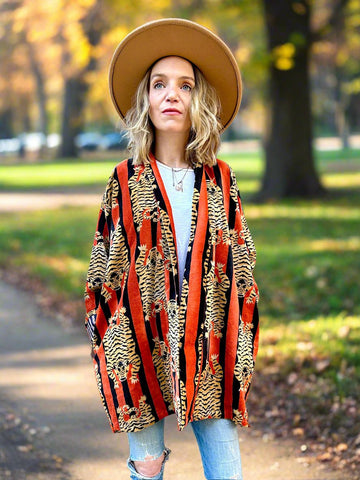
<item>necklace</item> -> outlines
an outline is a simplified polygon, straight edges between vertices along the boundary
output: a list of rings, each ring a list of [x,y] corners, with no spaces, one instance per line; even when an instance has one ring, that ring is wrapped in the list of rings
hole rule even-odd
[[[189,169],[189,165],[187,168],[179,168],[177,169],[169,166],[155,158],[156,160],[167,168],[171,169],[172,173],[172,177],[173,185],[176,191],[180,191],[183,192],[183,182],[187,173]],[[181,172],[185,169],[185,173],[179,181],[176,177],[176,174]]]
[[[189,169],[189,167],[187,167],[184,174],[180,180],[177,180],[176,175],[176,173],[178,173],[185,169],[183,168],[177,169],[171,168],[172,172],[173,186],[174,187],[176,191],[180,191],[183,192],[183,182],[187,173]]]

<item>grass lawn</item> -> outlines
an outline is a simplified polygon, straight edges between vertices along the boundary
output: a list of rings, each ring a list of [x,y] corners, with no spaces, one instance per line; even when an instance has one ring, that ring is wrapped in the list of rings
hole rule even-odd
[[[220,156],[234,167],[243,196],[246,215],[258,252],[258,262],[255,273],[261,294],[260,306],[262,325],[259,365],[263,367],[276,363],[286,374],[297,368],[323,374],[337,383],[339,395],[351,393],[360,375],[360,315],[358,278],[360,267],[360,156],[358,151],[322,152],[316,156],[324,184],[329,188],[330,195],[313,201],[293,200],[261,205],[252,204],[249,199],[259,186],[263,165],[258,153],[240,154],[225,154]],[[30,278],[40,280],[52,291],[71,301],[81,299],[99,204],[85,208],[66,208],[50,211],[4,214],[0,215],[0,267],[20,269]],[[72,189],[102,191],[113,166],[118,162],[114,159],[102,161],[80,161],[45,163],[30,165],[0,165],[0,189],[4,191],[65,190]],[[83,322],[79,313],[78,322]]]

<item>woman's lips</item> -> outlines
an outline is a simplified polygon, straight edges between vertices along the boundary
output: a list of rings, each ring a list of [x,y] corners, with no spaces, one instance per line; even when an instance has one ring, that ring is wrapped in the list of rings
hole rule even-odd
[[[167,108],[169,109],[165,109],[161,112],[164,114],[171,115],[178,115],[182,113],[178,110],[173,108]]]

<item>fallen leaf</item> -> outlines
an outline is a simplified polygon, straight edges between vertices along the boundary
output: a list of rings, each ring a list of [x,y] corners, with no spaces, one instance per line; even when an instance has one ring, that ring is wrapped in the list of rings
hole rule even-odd
[[[339,338],[341,338],[343,339],[348,337],[350,333],[351,330],[349,326],[348,325],[344,325],[339,328],[338,333]]]
[[[287,378],[287,383],[290,385],[294,385],[298,378],[298,377],[297,373],[293,372],[289,374]]]
[[[294,426],[298,426],[301,420],[301,415],[299,414],[295,414],[293,418],[293,424]]]
[[[315,364],[315,368],[318,373],[320,373],[324,371],[329,367],[330,363],[330,359],[326,358],[327,359],[318,360]]]
[[[59,464],[63,463],[63,459],[60,457],[56,455],[53,455],[52,458],[57,464]]]
[[[335,448],[336,452],[343,452],[347,450],[348,450],[348,445],[345,443],[339,443]]]
[[[318,456],[317,457],[318,460],[322,462],[324,462],[331,461],[333,457],[331,453],[328,451]]]
[[[17,449],[19,452],[26,453],[30,452],[33,448],[34,447],[30,444],[26,444],[28,445],[21,445],[17,446]]]

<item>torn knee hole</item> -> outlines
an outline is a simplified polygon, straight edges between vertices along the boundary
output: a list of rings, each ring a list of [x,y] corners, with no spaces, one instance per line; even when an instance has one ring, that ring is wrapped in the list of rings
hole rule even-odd
[[[153,456],[148,456],[142,461],[134,461],[134,465],[136,469],[136,471],[142,475],[149,476],[155,476],[159,474],[161,470],[165,457],[165,452],[160,457],[156,458]]]

